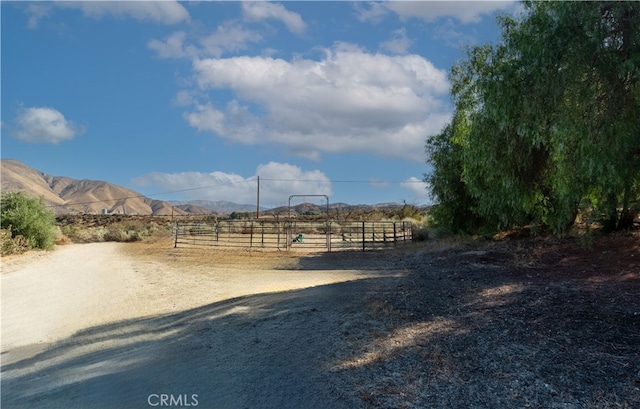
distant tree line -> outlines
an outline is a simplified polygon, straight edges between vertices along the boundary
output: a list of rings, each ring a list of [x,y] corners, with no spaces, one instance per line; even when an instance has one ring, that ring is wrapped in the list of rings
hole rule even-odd
[[[455,110],[451,121],[440,133],[429,138],[426,145],[428,160],[435,170],[424,177],[438,203],[430,213],[438,226],[457,232],[487,232],[521,226],[531,226],[533,233],[545,230],[563,234],[580,218],[589,225],[597,224],[608,231],[631,229],[640,209],[640,2],[541,2],[525,1],[523,14],[518,17],[498,17],[502,35],[499,43],[473,47],[467,50],[466,57],[452,68],[450,75]]]

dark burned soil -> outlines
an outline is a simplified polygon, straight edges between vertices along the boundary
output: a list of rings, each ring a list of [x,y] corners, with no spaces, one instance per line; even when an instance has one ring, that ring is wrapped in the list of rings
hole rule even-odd
[[[351,351],[334,370],[354,377],[359,396],[367,407],[500,408],[532,407],[541,408],[640,408],[640,237],[638,233],[596,238],[587,243],[574,239],[509,240],[484,244],[454,245],[448,248],[408,251],[404,260],[405,277],[372,290],[360,307],[367,315],[342,331]]]

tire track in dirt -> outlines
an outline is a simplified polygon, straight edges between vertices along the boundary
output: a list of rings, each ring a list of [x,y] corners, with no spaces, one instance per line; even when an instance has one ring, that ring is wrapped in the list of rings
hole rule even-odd
[[[58,247],[52,252],[30,254],[21,259],[13,259],[3,264],[2,279],[2,350],[6,351],[19,346],[52,342],[70,336],[78,330],[107,321],[129,315],[133,312],[130,307],[144,287],[143,277],[136,273],[131,260],[120,255],[120,243],[98,243]]]

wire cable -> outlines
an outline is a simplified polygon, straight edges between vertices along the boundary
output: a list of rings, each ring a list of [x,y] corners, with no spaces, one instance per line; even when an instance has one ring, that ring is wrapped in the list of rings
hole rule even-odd
[[[51,204],[47,207],[62,207],[93,204],[98,203],[114,202],[131,199],[142,198],[147,198],[172,194],[198,190],[218,188],[219,187],[251,182],[256,182],[257,178],[244,179],[246,180],[235,181],[213,185],[196,187],[170,191],[156,193],[145,195],[142,194],[111,199],[96,200],[81,202],[74,202],[62,204]],[[369,184],[373,183],[390,185],[394,184],[415,183],[424,183],[423,181],[417,180],[394,181],[376,180],[329,180],[307,179],[264,178],[261,178],[262,181],[298,182],[333,183],[364,183]],[[265,188],[262,185],[261,189]]]

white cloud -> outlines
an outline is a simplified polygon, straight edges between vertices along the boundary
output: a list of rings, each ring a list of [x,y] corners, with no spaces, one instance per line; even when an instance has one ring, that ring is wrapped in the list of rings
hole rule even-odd
[[[37,28],[40,20],[50,15],[51,11],[51,5],[44,3],[37,3],[33,2],[28,4],[26,11],[29,16],[28,22],[27,24],[28,28],[33,29]]]
[[[393,54],[399,54],[397,55],[407,54],[412,42],[406,35],[406,31],[405,27],[400,29],[396,30],[391,34],[393,34],[392,38],[380,44],[380,48]]]
[[[173,103],[178,106],[183,106],[198,105],[196,92],[188,90],[182,90],[177,93]]]
[[[155,172],[133,179],[132,184],[139,186],[155,186],[169,192],[197,188],[184,192],[188,199],[223,200],[239,203],[251,203],[256,200],[257,176],[260,176],[260,196],[262,205],[275,206],[286,204],[290,195],[298,194],[309,195],[317,194],[331,195],[331,181],[319,170],[306,171],[296,166],[284,163],[271,162],[257,166],[255,175],[245,177],[234,173],[215,172],[207,173],[198,172],[164,173]]]
[[[331,182],[327,176],[319,170],[306,171],[296,166],[284,163],[270,162],[266,164],[259,165],[256,170],[256,175],[261,177],[261,200],[271,203],[283,203],[291,195],[314,195],[314,194],[331,196],[332,192]]]
[[[409,201],[421,204],[426,203],[433,203],[427,188],[428,184],[422,180],[415,177],[410,177],[401,183],[401,188],[402,187],[410,192],[411,198]]]
[[[85,131],[84,127],[79,126],[72,122],[67,120],[62,113],[54,109],[45,107],[23,108],[16,119],[17,128],[15,135],[16,138],[25,142],[57,144],[64,141],[70,140],[79,135],[83,134]]]
[[[184,44],[187,34],[181,31],[177,31],[169,36],[163,41],[152,39],[147,44],[148,48],[154,50],[160,58],[167,59],[177,59],[187,57],[196,57],[198,53],[197,49],[193,46]]]
[[[306,24],[299,14],[288,10],[281,4],[272,3],[264,1],[259,1],[257,2],[242,2],[242,8],[244,19],[251,21],[260,21],[269,19],[273,19],[281,21],[286,26],[288,30],[294,33],[299,34],[303,33],[306,29]]]
[[[363,22],[370,22],[377,23],[381,21],[385,15],[387,15],[390,11],[388,7],[382,2],[376,1],[372,1],[367,3],[358,2],[354,2],[355,14],[357,19]]]
[[[203,105],[197,105],[195,112],[187,113],[183,115],[186,121],[193,127],[194,127],[200,131],[208,131],[219,134],[224,134],[225,130],[225,115],[219,111],[210,103]]]
[[[199,46],[187,43],[187,33],[180,31],[175,32],[163,40],[152,39],[147,44],[148,48],[156,52],[159,58],[168,59],[210,57],[219,58],[225,53],[242,51],[247,48],[248,43],[254,43],[262,41],[262,36],[256,32],[245,28],[233,22],[226,22],[217,27],[216,31],[210,34],[198,38]]]
[[[189,21],[190,17],[188,11],[179,2],[175,1],[163,0],[165,1],[75,1],[52,3],[59,7],[77,9],[81,10],[85,16],[87,16],[98,19],[108,15],[121,18],[128,17],[143,21],[150,21],[155,23],[171,25]]]
[[[219,26],[215,32],[199,40],[202,47],[202,51],[205,56],[219,57],[225,52],[236,52],[245,49],[249,42],[258,42],[262,41],[262,36],[255,32],[232,22],[228,22]]]
[[[356,14],[361,21],[379,22],[383,16],[389,13],[394,13],[402,19],[417,18],[424,20],[428,22],[432,22],[442,17],[451,17],[456,19],[463,23],[474,23],[479,22],[483,14],[490,14],[496,11],[503,10],[508,10],[514,7],[515,2],[510,0],[503,1],[397,1],[371,2],[356,7]]]
[[[393,56],[368,53],[350,44],[338,44],[331,49],[326,49],[323,60],[297,59],[290,61],[259,56],[193,60],[194,79],[201,91],[229,89],[237,96],[223,111],[208,104],[199,104],[184,116],[190,124],[200,130],[213,132],[229,140],[250,144],[259,143],[278,143],[288,146],[293,153],[316,159],[321,152],[367,152],[422,161],[424,140],[427,135],[438,132],[451,116],[446,101],[449,88],[446,71],[435,68],[431,62],[418,55]],[[247,106],[257,106],[262,114],[252,113]]]

